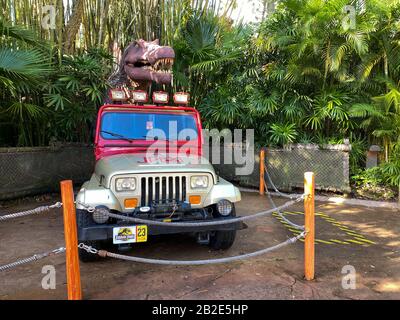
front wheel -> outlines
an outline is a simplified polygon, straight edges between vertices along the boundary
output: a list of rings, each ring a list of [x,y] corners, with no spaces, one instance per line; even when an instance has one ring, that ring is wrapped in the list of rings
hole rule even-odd
[[[210,235],[210,240],[209,245],[212,249],[217,250],[226,250],[230,248],[233,244],[235,240],[236,234],[236,230],[229,230],[227,231],[223,230],[219,230],[221,231],[216,231]],[[231,217],[235,217],[236,215],[234,204],[232,204],[233,206],[232,211],[230,215]],[[221,216],[218,212],[214,206],[214,212],[215,216],[220,217],[222,217]]]
[[[76,213],[77,221],[77,226],[78,230],[81,228],[83,228],[93,224],[94,222],[91,213],[90,213],[85,210],[76,209]],[[90,262],[97,261],[101,258],[96,254],[90,253],[86,251],[83,249],[79,249],[79,257],[80,261],[85,262]],[[80,241],[78,238],[78,243],[82,242],[86,245],[90,246],[97,249],[100,249],[101,241],[92,240]]]
[[[233,244],[236,236],[236,230],[230,230],[228,231],[217,231],[212,235],[210,237],[210,247],[215,250],[226,250],[230,248]]]

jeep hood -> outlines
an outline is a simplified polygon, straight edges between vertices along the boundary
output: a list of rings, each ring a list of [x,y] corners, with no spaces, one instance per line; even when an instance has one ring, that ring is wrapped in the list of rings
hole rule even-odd
[[[105,187],[109,187],[111,179],[114,175],[133,174],[175,173],[198,173],[202,172],[209,173],[213,176],[214,184],[217,180],[215,172],[212,166],[206,158],[196,155],[186,157],[182,159],[169,157],[164,154],[159,154],[158,156],[150,157],[146,156],[146,154],[121,154],[104,157],[97,161],[95,168],[95,174]]]

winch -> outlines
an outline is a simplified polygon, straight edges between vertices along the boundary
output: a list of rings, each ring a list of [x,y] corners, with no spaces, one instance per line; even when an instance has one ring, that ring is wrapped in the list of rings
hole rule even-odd
[[[186,215],[197,216],[197,219],[203,219],[207,218],[207,212],[204,210],[193,210],[191,204],[186,201],[178,201],[174,200],[170,201],[160,200],[162,201],[153,201],[150,206],[144,206],[138,207],[133,211],[133,215],[145,216],[149,218],[164,218],[168,217],[174,220],[180,220]]]

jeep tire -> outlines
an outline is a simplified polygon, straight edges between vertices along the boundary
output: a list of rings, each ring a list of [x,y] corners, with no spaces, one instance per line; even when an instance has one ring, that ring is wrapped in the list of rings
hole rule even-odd
[[[236,236],[236,230],[229,230],[227,231],[221,230],[217,231],[216,231],[210,235],[210,241],[209,245],[212,249],[217,250],[226,250],[230,248],[233,244]],[[221,216],[217,211],[215,206],[213,211],[214,213],[214,217],[221,217]],[[233,206],[232,211],[230,217],[235,217],[236,216],[234,203]]]
[[[76,212],[77,222],[78,234],[80,229],[94,224],[93,217],[92,219],[92,214],[84,210],[77,209]],[[85,249],[78,249],[79,257],[80,261],[85,262],[89,262],[98,261],[100,257],[96,254],[90,253],[84,250]],[[82,241],[78,239],[78,244],[82,242],[86,245],[91,246],[97,249],[100,249],[101,245],[101,241],[91,240]]]

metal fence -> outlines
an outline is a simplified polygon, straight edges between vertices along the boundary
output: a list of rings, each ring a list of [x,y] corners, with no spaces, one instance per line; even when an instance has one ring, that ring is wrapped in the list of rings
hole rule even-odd
[[[316,189],[329,191],[350,192],[349,171],[349,153],[351,149],[351,145],[330,145],[320,146],[312,144],[295,144],[286,146],[282,149],[266,149],[266,159],[267,169],[272,179],[277,187],[285,191],[289,191],[293,188],[303,188],[303,173],[309,171],[315,172]],[[219,174],[224,178],[244,186],[255,187],[259,187],[259,149],[255,151],[255,166],[252,174],[245,176],[236,175],[235,169],[240,166],[235,165],[215,164],[214,166]],[[223,154],[223,148],[221,148],[221,154]]]
[[[71,179],[78,183],[82,182],[89,179],[94,167],[94,161],[93,148],[86,145],[65,145],[67,146],[53,147],[15,148],[0,148],[0,200],[2,200],[47,192],[59,191],[59,180]]]
[[[330,190],[335,191],[350,192],[349,177],[349,157],[350,145],[329,145],[321,147],[314,145],[305,145],[300,144],[296,145],[292,145],[287,148],[281,150],[269,149],[266,150],[267,168],[273,181],[279,189],[289,190],[295,187],[303,187],[303,173],[309,171],[315,172],[316,178],[316,188],[322,190]]]
[[[57,147],[23,148],[0,148],[0,200],[48,192],[59,191],[59,180],[70,179],[79,184],[89,179],[94,167],[94,161],[93,148],[86,145],[69,145]],[[278,188],[289,192],[293,187],[303,187],[303,173],[307,171],[315,171],[316,179],[316,188],[320,190],[328,190],[344,192],[350,192],[349,179],[349,145],[330,145],[322,147],[311,145],[298,144],[288,146],[283,149],[267,149],[266,156],[267,168],[272,179]],[[224,148],[221,148],[220,164],[214,164],[217,173],[226,179],[244,186],[259,187],[259,150],[253,150],[255,159],[254,169],[250,175],[237,175],[235,171],[241,165],[231,164],[224,164],[223,153]]]

